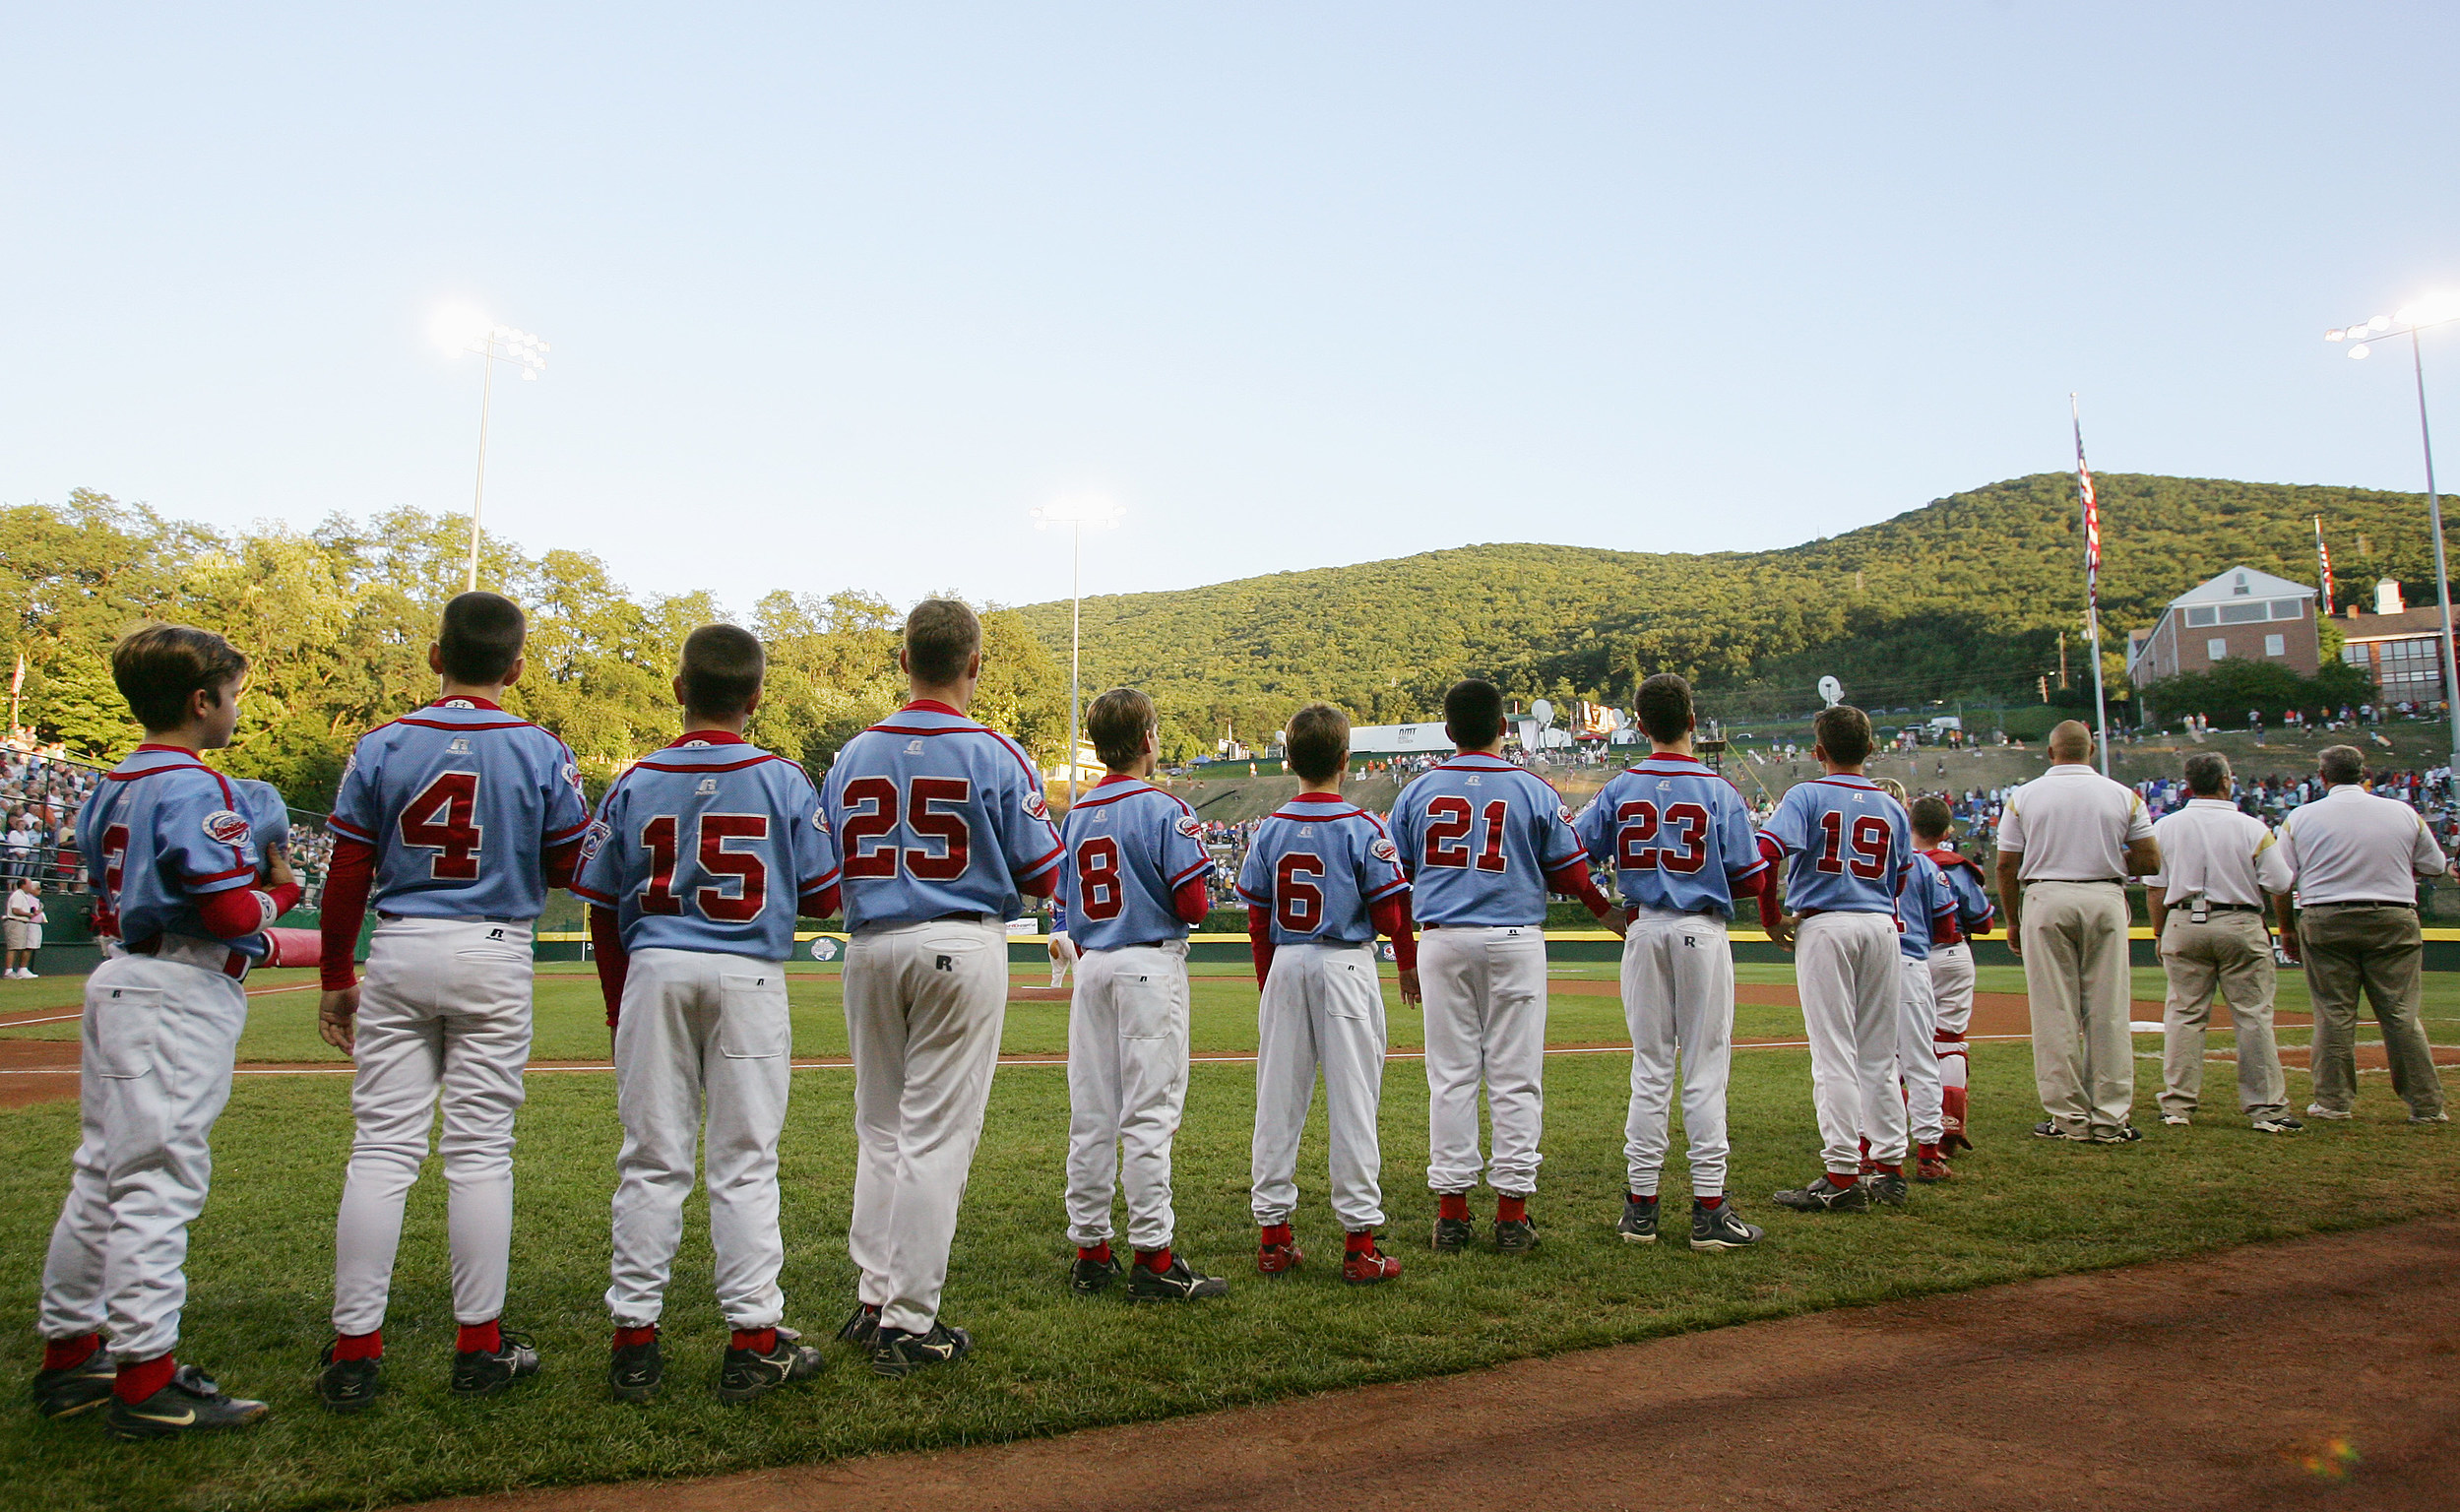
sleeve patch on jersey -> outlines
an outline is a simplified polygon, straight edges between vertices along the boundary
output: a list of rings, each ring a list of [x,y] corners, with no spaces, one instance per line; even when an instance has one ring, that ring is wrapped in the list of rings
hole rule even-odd
[[[204,833],[212,840],[219,844],[235,847],[243,844],[251,837],[252,830],[248,820],[240,814],[229,810],[221,810],[208,815],[203,822]]]
[[[1565,824],[1571,824],[1574,818],[1573,812],[1567,804],[1558,804],[1558,815]]]
[[[815,808],[812,820],[815,830],[824,835],[831,833],[830,827],[825,807]]]
[[[581,839],[578,854],[578,860],[585,862],[594,857],[603,846],[609,835],[608,826],[599,821],[591,825]]]
[[[1177,821],[1175,827],[1182,836],[1192,840],[1200,838],[1203,821],[1191,814]]]
[[[567,762],[561,765],[560,775],[563,781],[577,792],[583,791],[582,778],[576,763]]]
[[[1388,862],[1397,862],[1397,849],[1390,840],[1378,840],[1370,848],[1370,853],[1377,859]]]
[[[1043,792],[1037,787],[1029,790],[1025,799],[1024,808],[1028,815],[1034,819],[1047,821],[1049,812]]]

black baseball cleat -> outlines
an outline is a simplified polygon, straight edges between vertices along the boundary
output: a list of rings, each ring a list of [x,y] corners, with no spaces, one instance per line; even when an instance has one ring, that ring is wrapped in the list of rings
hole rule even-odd
[[[2303,1130],[2304,1125],[2302,1121],[2284,1112],[2261,1115],[2251,1120],[2250,1128],[2259,1132],[2282,1134],[2296,1133]]]
[[[1491,1229],[1492,1240],[1499,1253],[1524,1256],[1539,1247],[1540,1239],[1534,1222],[1525,1217],[1518,1220],[1496,1219]]]
[[[1722,1201],[1714,1208],[1706,1207],[1695,1197],[1693,1204],[1690,1248],[1700,1251],[1719,1251],[1744,1247],[1757,1243],[1763,1236],[1764,1230],[1739,1219],[1731,1200]]]
[[[1907,1204],[1910,1188],[1906,1177],[1899,1173],[1878,1172],[1864,1179],[1861,1183],[1871,1203],[1902,1207]]]
[[[819,1349],[801,1344],[796,1331],[778,1327],[775,1348],[767,1354],[730,1348],[725,1354],[717,1395],[722,1402],[736,1404],[748,1402],[787,1383],[806,1380],[817,1374],[823,1362]]]
[[[2112,1127],[2097,1127],[2092,1129],[2088,1137],[2091,1144],[2111,1146],[2128,1144],[2141,1141],[2143,1135],[2129,1123]]]
[[[655,1337],[644,1342],[617,1346],[613,1349],[607,1375],[611,1392],[618,1401],[630,1403],[646,1402],[658,1393],[662,1383],[662,1356],[659,1340]]]
[[[1070,1279],[1071,1290],[1081,1295],[1094,1295],[1109,1288],[1122,1275],[1122,1267],[1115,1253],[1098,1260],[1079,1254],[1072,1264]],[[873,1323],[876,1328],[876,1310]]]
[[[870,1365],[875,1374],[898,1379],[927,1366],[953,1363],[970,1352],[973,1343],[967,1331],[935,1321],[927,1333],[918,1335],[883,1325],[878,1328]]]
[[[1832,1176],[1824,1172],[1804,1188],[1782,1191],[1774,1194],[1771,1200],[1780,1206],[1798,1212],[1867,1212],[1870,1199],[1858,1181],[1851,1178],[1841,1184]]]
[[[1168,1269],[1158,1272],[1143,1264],[1133,1266],[1128,1275],[1126,1294],[1130,1301],[1181,1301],[1222,1296],[1228,1292],[1226,1279],[1204,1276],[1193,1272],[1183,1257],[1174,1253]]]
[[[835,1335],[837,1342],[847,1343],[867,1354],[874,1348],[882,1308],[878,1304],[858,1303]]]
[[[180,1365],[166,1384],[143,1401],[133,1404],[114,1397],[105,1421],[116,1437],[134,1440],[155,1439],[242,1427],[262,1420],[270,1414],[266,1403],[230,1397],[195,1365]]]
[[[324,1408],[337,1413],[350,1413],[367,1409],[384,1390],[380,1357],[341,1359],[336,1357],[333,1346],[329,1345],[322,1357],[322,1368],[315,1382],[319,1398]]]
[[[2045,1119],[2034,1126],[2032,1130],[2034,1137],[2051,1140],[2081,1140],[2084,1136],[2069,1135],[2054,1120]]]
[[[106,1404],[112,1397],[117,1368],[108,1352],[98,1348],[78,1365],[39,1371],[32,1380],[32,1397],[41,1418],[54,1419],[78,1416]]]
[[[1466,1218],[1455,1219],[1438,1216],[1432,1229],[1432,1247],[1436,1252],[1456,1253],[1466,1249],[1475,1242],[1476,1234],[1474,1223]]]
[[[1622,1215],[1616,1227],[1617,1233],[1625,1242],[1642,1243],[1655,1243],[1659,1233],[1659,1203],[1655,1197],[1644,1199],[1627,1195]]]
[[[528,1335],[501,1330],[500,1347],[494,1351],[460,1351],[456,1354],[450,1382],[451,1393],[462,1398],[496,1394],[508,1388],[516,1380],[536,1374],[539,1368],[539,1358]]]

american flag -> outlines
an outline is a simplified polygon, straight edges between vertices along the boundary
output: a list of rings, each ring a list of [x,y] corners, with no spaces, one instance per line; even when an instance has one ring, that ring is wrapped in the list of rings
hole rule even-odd
[[[2086,460],[2080,425],[2080,413],[2075,413],[2071,395],[2071,412],[2074,416],[2074,433],[2085,540],[2088,598],[2087,635],[2098,646],[2099,639],[2098,610],[2098,574],[2102,555],[2100,519],[2094,483]]]
[[[2319,612],[2326,617],[2333,612],[2334,597],[2334,583],[2327,545],[2320,528],[2320,515],[2314,517],[2315,537],[2318,555],[2319,577],[2322,598]]]

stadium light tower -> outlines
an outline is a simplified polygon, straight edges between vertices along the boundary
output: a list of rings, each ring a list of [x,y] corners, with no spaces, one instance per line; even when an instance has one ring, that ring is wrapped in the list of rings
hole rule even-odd
[[[2432,460],[2430,429],[2423,375],[2421,332],[2460,322],[2460,294],[2441,292],[2416,300],[2391,316],[2377,315],[2365,322],[2327,331],[2325,341],[2348,344],[2348,355],[2355,360],[2367,358],[2372,343],[2406,336],[2411,345],[2441,621],[2442,687],[2450,724],[2449,782],[2455,796],[2460,796],[2460,655],[2455,652],[2454,627],[2444,535]]]
[[[1115,527],[1121,512],[1117,505],[1094,498],[1075,498],[1032,510],[1038,531],[1063,525],[1072,531],[1070,719],[1066,756],[1070,808],[1076,800],[1079,738],[1081,643],[1081,552],[1083,532],[1088,528],[1106,529]]]
[[[482,357],[482,404],[466,586],[469,591],[477,587],[485,461],[493,371],[499,362],[518,366],[524,379],[535,381],[543,369],[549,346],[534,334],[497,324],[472,306],[450,304],[439,308],[431,322],[431,333],[446,351],[474,353]]]

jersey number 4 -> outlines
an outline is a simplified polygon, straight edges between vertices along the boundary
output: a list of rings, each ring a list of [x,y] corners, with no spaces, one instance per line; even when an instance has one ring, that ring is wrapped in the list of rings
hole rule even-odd
[[[704,916],[718,922],[742,923],[758,918],[765,906],[767,867],[761,854],[726,850],[731,841],[766,842],[771,829],[768,815],[704,813],[696,821],[695,850],[700,870],[715,880],[692,891],[692,900]],[[658,815],[644,824],[641,845],[652,853],[651,875],[641,891],[640,908],[644,914],[680,914],[684,904],[672,889],[679,856],[679,820],[673,815]]]
[[[1859,879],[1877,880],[1884,874],[1890,854],[1892,834],[1886,821],[1875,815],[1865,814],[1855,817],[1851,831],[1852,858],[1844,857],[1845,817],[1842,811],[1832,809],[1821,815],[1819,822],[1824,834],[1824,847],[1814,863],[1816,871],[1832,875],[1848,872]]]
[[[1701,804],[1680,801],[1661,808],[1651,801],[1639,800],[1622,803],[1616,810],[1618,868],[1636,871],[1658,869],[1686,874],[1700,872],[1706,861],[1705,838],[1710,829],[1710,815]]]
[[[1457,795],[1441,795],[1429,800],[1426,811],[1428,820],[1421,865],[1430,868],[1469,869],[1472,864],[1470,848],[1465,842],[1474,827],[1472,806],[1467,798]],[[1509,802],[1499,798],[1488,801],[1483,808],[1483,844],[1476,855],[1475,869],[1497,874],[1508,869],[1503,848],[1509,813]]]
[[[850,781],[843,791],[843,875],[848,878],[893,879],[902,868],[919,881],[950,882],[966,874],[970,863],[971,825],[963,812],[950,812],[933,805],[964,805],[972,797],[969,779],[915,776],[904,793],[891,778],[869,777]],[[898,828],[902,814],[906,827],[918,839],[938,841],[939,850],[879,844]]]
[[[475,822],[480,776],[473,772],[446,772],[439,775],[403,809],[398,827],[405,847],[431,849],[430,880],[465,881],[477,879],[483,828]]]

